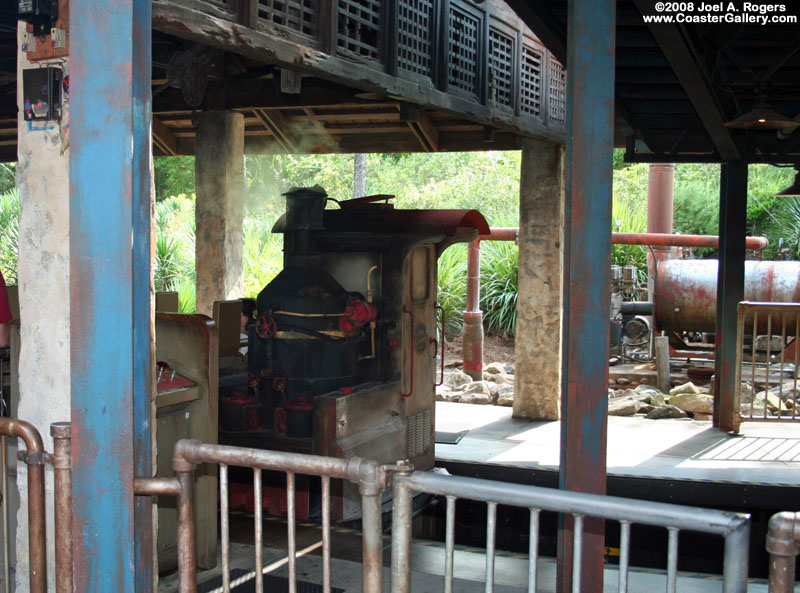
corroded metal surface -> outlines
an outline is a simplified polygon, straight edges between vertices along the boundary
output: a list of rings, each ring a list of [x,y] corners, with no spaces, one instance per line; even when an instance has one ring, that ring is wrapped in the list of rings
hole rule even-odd
[[[70,211],[71,376],[74,510],[73,541],[75,547],[74,588],[84,593],[149,591],[152,582],[149,528],[145,507],[134,511],[133,478],[139,468],[149,472],[149,421],[150,283],[149,279],[150,155],[150,53],[151,24],[149,0],[115,0],[111,2],[70,3],[71,42]]]
[[[719,264],[717,260],[666,260],[659,263],[656,281],[655,314],[657,330],[714,332],[716,326],[717,304],[717,276]],[[800,262],[790,261],[748,261],[744,263],[745,277],[744,300],[764,302],[800,302]]]
[[[615,23],[615,1],[580,2],[574,0],[569,3],[568,44],[566,195],[565,221],[563,350],[561,446],[559,488],[603,494],[606,488],[607,397],[609,324],[609,304],[608,291],[610,270],[612,169],[611,156],[613,121]],[[582,582],[602,583],[604,532],[602,520],[590,519],[584,523]],[[559,528],[557,591],[571,590],[573,560],[572,523],[568,517]]]
[[[52,463],[54,470],[54,503],[56,576],[56,593],[72,593],[73,589],[72,563],[73,559],[73,544],[71,535],[72,515],[72,477],[70,423],[63,422],[51,424],[50,432],[54,443],[54,449]]]

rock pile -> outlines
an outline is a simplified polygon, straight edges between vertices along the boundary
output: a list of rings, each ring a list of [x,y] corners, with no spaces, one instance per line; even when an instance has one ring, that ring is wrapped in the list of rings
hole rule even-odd
[[[444,384],[436,388],[436,401],[445,401],[478,404],[491,404],[503,406],[512,406],[514,394],[514,364],[494,362],[484,366],[482,380],[474,381],[459,369],[451,369],[444,371]]]
[[[634,387],[628,379],[620,376],[613,385],[617,389],[608,388],[608,415],[625,416],[641,415],[649,419],[676,418],[688,418],[700,421],[711,420],[713,412],[713,397],[710,393],[710,388],[689,382],[673,387],[667,395],[653,386],[642,382]],[[513,406],[515,373],[514,364],[494,362],[485,366],[481,380],[475,381],[458,368],[451,367],[445,370],[443,385],[436,388],[436,400],[442,401],[490,405]],[[800,399],[800,380],[796,387],[793,381],[787,381],[782,385],[755,393],[750,385],[743,383],[741,393],[741,415],[747,417],[751,416],[751,403],[753,415],[763,415],[765,409],[769,415],[791,414],[794,402]]]

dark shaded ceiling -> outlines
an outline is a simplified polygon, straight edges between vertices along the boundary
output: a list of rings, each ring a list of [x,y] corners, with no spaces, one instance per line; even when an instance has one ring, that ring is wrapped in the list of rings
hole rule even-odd
[[[618,145],[627,146],[627,158],[632,161],[679,162],[716,162],[742,159],[752,162],[794,163],[800,161],[800,128],[784,138],[775,131],[744,131],[727,128],[723,124],[753,108],[759,96],[775,109],[791,118],[800,115],[800,24],[645,24],[641,14],[655,14],[653,0],[617,0],[615,94],[616,120],[615,140]],[[562,63],[566,61],[567,0],[508,0],[509,4]],[[786,2],[787,15],[800,15],[800,4]]]

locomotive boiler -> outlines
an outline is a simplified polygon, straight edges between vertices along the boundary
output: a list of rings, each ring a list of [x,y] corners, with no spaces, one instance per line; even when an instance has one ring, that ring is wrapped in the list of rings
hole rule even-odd
[[[335,203],[339,207],[325,208],[331,201],[321,187],[294,189],[286,194],[286,211],[272,230],[284,235],[284,268],[257,296],[257,317],[248,330],[247,385],[222,394],[220,405],[220,442],[346,458],[359,456],[390,464],[405,458],[422,470],[434,464],[434,416],[435,386],[443,374],[436,360],[443,344],[439,328],[444,325],[437,302],[437,259],[444,249],[456,242],[466,242],[489,229],[484,217],[475,210],[395,210],[386,194]],[[345,483],[334,494],[334,515],[343,519],[359,513],[359,495]],[[297,484],[303,493],[298,505],[299,516],[314,514],[313,490]],[[272,498],[265,487],[265,504],[271,513],[280,513],[283,495]]]

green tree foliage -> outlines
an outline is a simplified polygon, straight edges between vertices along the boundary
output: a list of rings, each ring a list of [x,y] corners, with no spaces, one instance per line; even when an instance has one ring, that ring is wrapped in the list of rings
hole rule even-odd
[[[20,206],[19,193],[13,189],[0,196],[0,269],[7,284],[17,284],[17,261]]]

